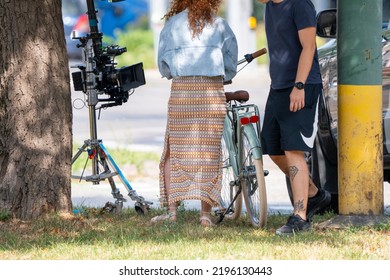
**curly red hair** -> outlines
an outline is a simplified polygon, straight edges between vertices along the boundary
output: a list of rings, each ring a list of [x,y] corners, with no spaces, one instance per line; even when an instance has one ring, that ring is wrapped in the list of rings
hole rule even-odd
[[[170,10],[165,14],[164,19],[167,20],[171,17],[179,13],[188,8],[189,25],[192,32],[193,37],[202,33],[204,27],[208,24],[212,24],[214,16],[216,15],[221,4],[223,0],[172,0]]]

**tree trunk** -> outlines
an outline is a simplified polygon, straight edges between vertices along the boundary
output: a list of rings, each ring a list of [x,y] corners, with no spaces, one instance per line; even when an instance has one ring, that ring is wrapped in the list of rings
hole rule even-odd
[[[61,0],[41,0],[37,1],[21,0],[16,1],[0,0],[0,164],[0,212],[7,212],[20,219],[31,219],[52,212],[69,212],[71,208],[70,188],[72,135],[72,113],[68,63],[61,11]]]

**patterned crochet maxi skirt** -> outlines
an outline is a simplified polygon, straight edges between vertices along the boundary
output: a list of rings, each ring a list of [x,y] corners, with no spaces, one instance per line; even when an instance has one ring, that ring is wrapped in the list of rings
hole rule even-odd
[[[221,154],[221,142],[226,110],[226,102],[222,77],[205,77],[196,76],[192,77],[180,77],[172,79],[171,94],[168,104],[168,116],[164,148],[161,159],[160,166],[160,200],[162,207],[184,200],[201,200],[213,206],[219,206],[220,198],[222,171]],[[164,166],[167,153],[169,149],[171,167],[170,186],[168,195],[164,181]]]

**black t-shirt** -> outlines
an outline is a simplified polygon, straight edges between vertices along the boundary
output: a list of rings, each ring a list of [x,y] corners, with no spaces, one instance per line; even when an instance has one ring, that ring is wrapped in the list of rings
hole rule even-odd
[[[268,2],[266,6],[265,19],[265,25],[267,36],[269,56],[270,58],[270,68],[271,86],[275,89],[280,89],[292,87],[295,82],[299,58],[302,50],[301,44],[299,40],[298,31],[308,27],[316,27],[316,13],[315,8],[310,0],[285,0],[279,3]],[[311,70],[305,84],[317,84],[322,82],[321,77],[318,60],[318,55],[316,50]]]

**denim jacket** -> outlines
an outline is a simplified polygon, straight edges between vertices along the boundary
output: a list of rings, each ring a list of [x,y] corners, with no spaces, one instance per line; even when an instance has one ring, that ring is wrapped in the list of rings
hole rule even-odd
[[[193,38],[192,33],[189,29],[188,18],[188,10],[184,11],[171,17],[165,24],[161,32],[158,51],[158,64],[159,70],[162,76],[168,79],[179,76],[206,76],[210,77],[217,76],[223,76],[225,81],[231,80],[236,74],[237,68],[238,48],[236,38],[233,32],[225,20],[216,16],[213,25],[206,25],[201,34]]]

